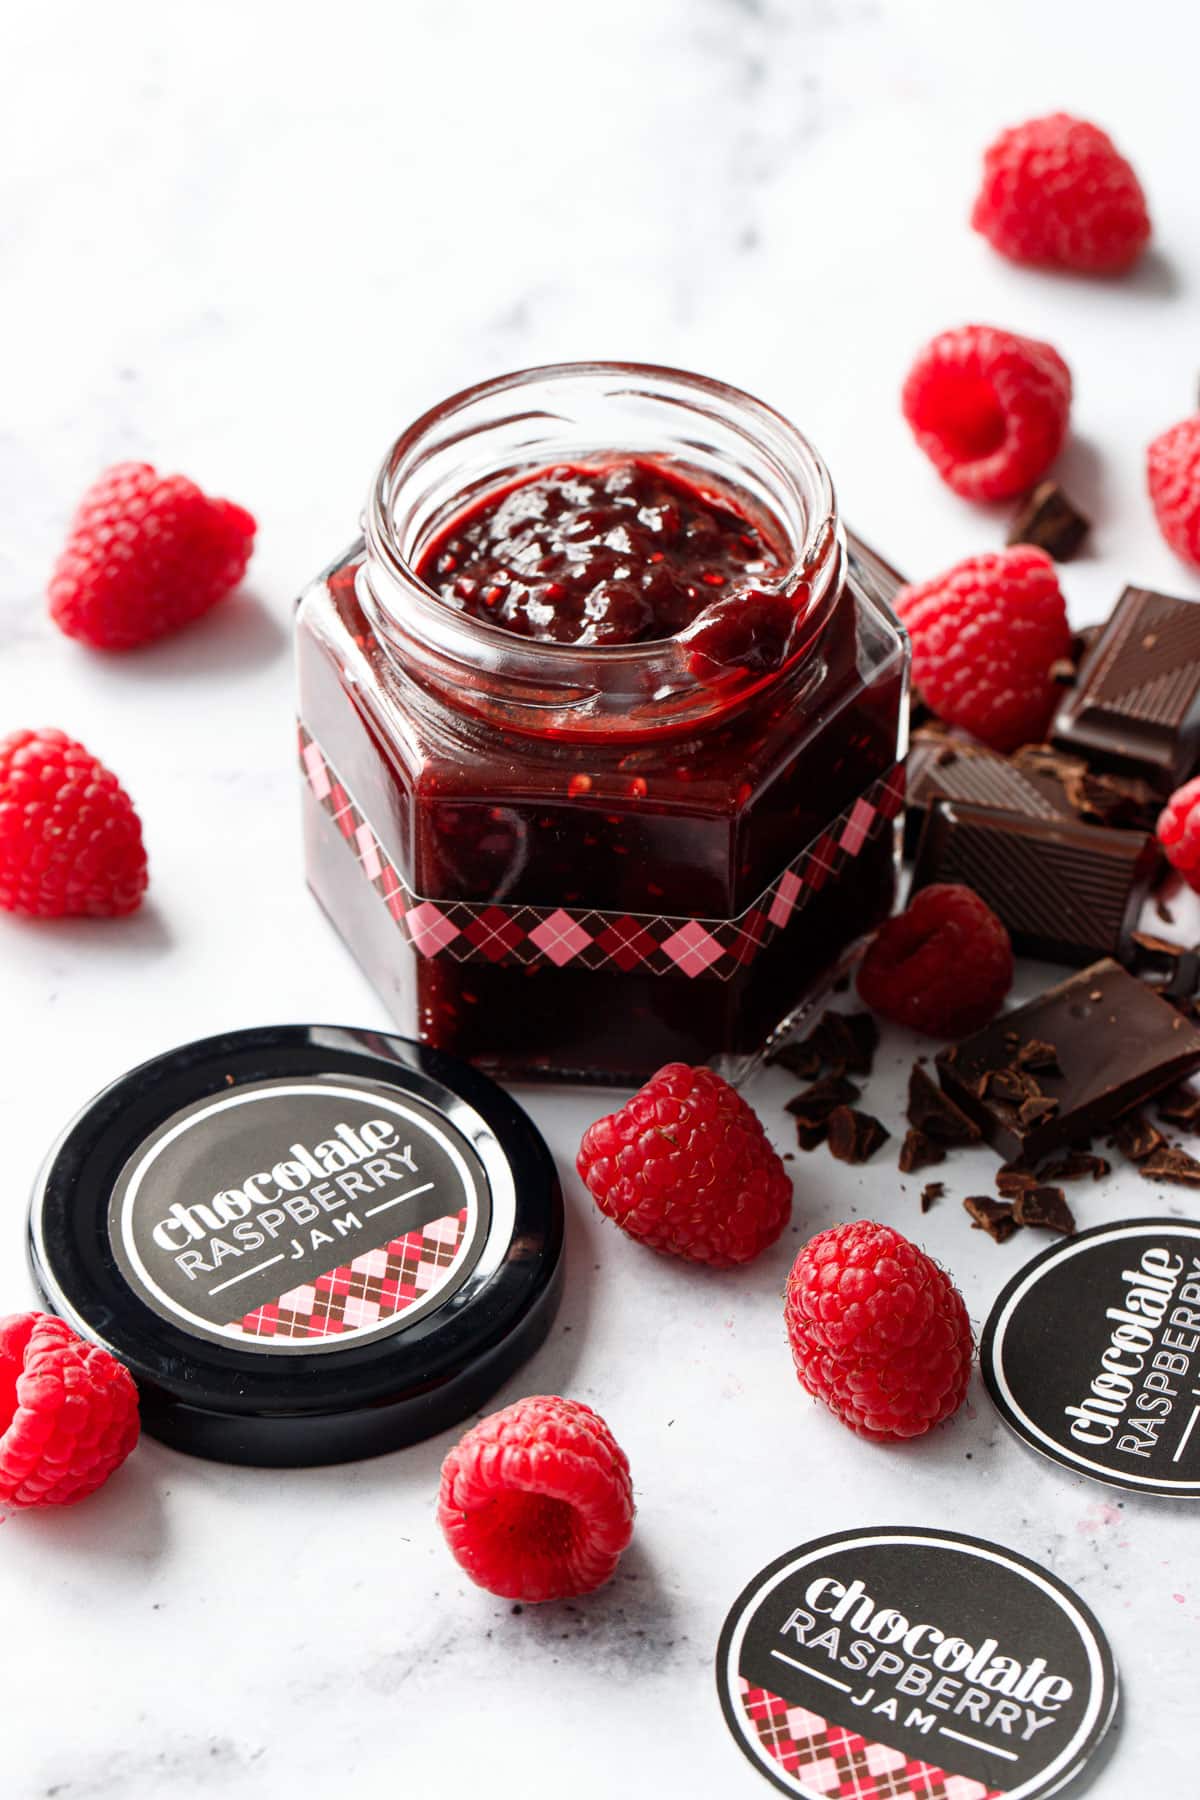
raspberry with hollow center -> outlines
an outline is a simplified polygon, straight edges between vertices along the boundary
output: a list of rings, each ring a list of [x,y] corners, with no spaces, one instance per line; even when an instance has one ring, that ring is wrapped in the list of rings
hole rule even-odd
[[[749,1261],[778,1239],[791,1213],[792,1180],[753,1110],[724,1079],[711,1070],[674,1063],[664,1066],[623,1107],[595,1122],[584,1134],[577,1159],[577,1169],[600,1209],[630,1235],[655,1249],[715,1267],[727,1267]]]
[[[1193,889],[1200,891],[1200,777],[1196,777],[1179,788],[1171,797],[1158,819],[1157,836],[1165,857]]]
[[[964,1301],[946,1272],[922,1250],[889,1226],[865,1220],[838,1225],[817,1235],[799,1252],[788,1278],[785,1301],[786,1329],[800,1383],[856,1433],[882,1441],[917,1437],[958,1410],[967,1392],[973,1354],[973,1339]]]
[[[1013,956],[1009,934],[1001,921],[975,892],[961,884],[933,884],[918,891],[905,911],[885,921],[868,946],[859,968],[857,984],[860,997],[872,1010],[908,1028],[939,1038],[958,1038],[978,1029],[994,1017],[1010,988],[1013,976]]]
[[[0,1503],[19,1508],[75,1503],[100,1487],[133,1450],[139,1435],[138,1395],[129,1371],[103,1348],[80,1340],[62,1320],[37,1312],[0,1318]]]
[[[940,333],[921,350],[910,369],[902,391],[902,410],[917,442],[949,487],[967,499],[986,501],[1011,498],[1035,486],[1059,453],[1068,428],[1072,390],[1071,376],[1067,365],[1050,344],[984,325],[972,324]]]
[[[101,649],[124,650],[149,642],[196,620],[232,591],[242,579],[252,550],[256,527],[252,515],[227,500],[210,498],[183,475],[160,476],[150,464],[128,463],[111,466],[87,490],[74,517],[49,586],[50,615],[64,633]]]
[[[1001,133],[985,152],[982,182],[971,215],[971,223],[1000,253],[1020,263],[1061,267],[1089,273],[1121,273],[1139,259],[1151,232],[1144,192],[1131,166],[1100,127],[1062,112],[1031,120]]]
[[[501,1597],[533,1603],[583,1595],[608,1581],[631,1538],[635,1508],[627,1459],[604,1420],[585,1404],[554,1396],[533,1396],[486,1417],[460,1440],[443,1463],[438,1505],[439,1523],[453,1556],[476,1584]]]
[[[1147,452],[1147,482],[1152,504],[1159,527],[1166,542],[1181,558],[1200,566],[1200,418],[1199,414],[1183,420],[1156,437]]]
[[[1043,739],[1061,693],[1052,675],[1053,665],[1069,655],[1071,641],[1065,603],[1052,560],[1034,546],[1021,545],[965,559],[934,579],[901,588],[894,604],[912,640],[913,680],[927,704],[944,721],[970,733],[998,751],[1007,752]]]
[[[37,918],[73,916],[122,916],[138,908],[147,885],[147,862],[139,819],[131,800],[112,773],[77,742],[55,729],[19,730],[0,740],[0,909]]]

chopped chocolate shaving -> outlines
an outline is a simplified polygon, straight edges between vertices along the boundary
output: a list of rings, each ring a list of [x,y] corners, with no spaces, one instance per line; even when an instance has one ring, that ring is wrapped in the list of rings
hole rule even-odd
[[[979,1128],[951,1098],[937,1087],[922,1065],[914,1064],[909,1083],[907,1117],[916,1129],[939,1143],[950,1146],[965,1145],[978,1142],[982,1134]]]
[[[1016,750],[1010,759],[1012,768],[1028,783],[1033,785],[1055,812],[1072,814],[1085,823],[1103,827],[1153,831],[1162,805],[1161,796],[1142,778],[1097,772],[1082,758],[1048,745],[1029,745]]]
[[[796,1125],[797,1141],[800,1149],[807,1152],[813,1151],[826,1141],[828,1133],[827,1121],[824,1120],[810,1124],[798,1120]]]
[[[1043,1182],[1052,1183],[1085,1179],[1089,1177],[1096,1182],[1111,1173],[1111,1165],[1107,1158],[1085,1151],[1073,1150],[1048,1165],[1042,1170],[1040,1178]]]
[[[890,1135],[882,1123],[873,1116],[847,1106],[839,1106],[830,1113],[827,1124],[829,1150],[836,1159],[851,1164],[866,1163]]]
[[[985,1231],[998,1243],[1002,1243],[1012,1236],[1018,1228],[1012,1205],[995,1200],[989,1196],[971,1196],[964,1199],[963,1206],[972,1219],[974,1227]]]
[[[1016,1196],[1013,1206],[1013,1215],[1017,1225],[1047,1229],[1067,1236],[1076,1230],[1075,1220],[1061,1188],[1049,1185],[1038,1185],[1024,1190]]]
[[[822,1066],[821,1056],[809,1044],[792,1041],[785,1043],[770,1053],[766,1059],[768,1066],[779,1066],[800,1080],[812,1081],[820,1074]]]
[[[987,1070],[975,1085],[975,1092],[981,1100],[989,1096],[1019,1106],[1028,1100],[1042,1097],[1042,1090],[1036,1079],[1018,1066]]]
[[[1116,1122],[1113,1135],[1116,1146],[1127,1159],[1136,1163],[1141,1163],[1166,1146],[1166,1138],[1139,1112],[1132,1112]]]
[[[1031,1039],[1020,1045],[1016,1053],[1014,1066],[1018,1069],[1033,1072],[1045,1071],[1061,1074],[1056,1046],[1037,1039]]]
[[[1058,1112],[1059,1102],[1057,1098],[1045,1095],[1036,1095],[1024,1099],[1019,1106],[1017,1117],[1018,1125],[1023,1129],[1028,1129],[1053,1117]]]
[[[1091,522],[1073,503],[1055,482],[1047,480],[1036,486],[1026,499],[1012,525],[1006,541],[1008,545],[1027,544],[1041,548],[1056,561],[1068,561],[1077,553],[1091,529]]]
[[[1193,1130],[1200,1126],[1200,1090],[1185,1084],[1178,1084],[1159,1097],[1156,1103],[1156,1111],[1162,1120],[1188,1130]]]
[[[809,1046],[838,1074],[870,1075],[879,1041],[879,1027],[874,1017],[868,1011],[849,1014],[829,1010],[824,1013],[807,1041]]]
[[[1165,1147],[1155,1151],[1140,1164],[1139,1173],[1147,1179],[1155,1179],[1190,1186],[1200,1186],[1200,1161],[1182,1149],[1175,1147]]]
[[[904,1173],[913,1173],[925,1167],[935,1165],[945,1160],[945,1147],[936,1142],[923,1131],[915,1127],[909,1127],[904,1137],[899,1156],[899,1170]]]
[[[835,1107],[851,1105],[861,1097],[860,1089],[840,1075],[832,1074],[822,1077],[787,1103],[785,1110],[801,1124],[807,1126],[824,1125]]]
[[[1006,1199],[1013,1199],[1019,1193],[1038,1185],[1039,1177],[1035,1170],[1019,1162],[1003,1164],[996,1174],[995,1180],[998,1193]]]
[[[920,1209],[922,1213],[928,1212],[933,1204],[944,1196],[945,1190],[944,1184],[938,1180],[925,1185],[920,1196]]]

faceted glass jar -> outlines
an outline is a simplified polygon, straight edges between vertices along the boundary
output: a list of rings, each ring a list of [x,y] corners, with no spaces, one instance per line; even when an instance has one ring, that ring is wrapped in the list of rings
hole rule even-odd
[[[425,415],[396,442],[378,473],[359,540],[302,595],[297,616],[306,867],[311,887],[406,1032],[503,1077],[637,1082],[667,1061],[708,1062],[736,1078],[830,985],[893,903],[908,705],[908,644],[888,605],[896,579],[884,563],[842,530],[828,473],[812,448],[784,419],[742,393],[689,374],[630,365],[577,364],[527,371],[468,390]],[[661,464],[763,524],[783,556],[758,593],[787,610],[788,632],[768,653],[707,664],[695,631],[620,647],[535,641],[451,607],[413,573],[423,550],[464,508],[534,472],[622,458]]]

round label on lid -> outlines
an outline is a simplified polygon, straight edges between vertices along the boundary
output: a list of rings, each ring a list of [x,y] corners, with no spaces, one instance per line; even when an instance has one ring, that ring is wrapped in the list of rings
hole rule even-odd
[[[786,1553],[746,1587],[726,1619],[717,1656],[717,1683],[726,1722],[745,1755],[779,1790],[805,1800],[840,1800],[851,1794],[898,1800],[1035,1800],[1064,1786],[1094,1753],[1115,1711],[1117,1678],[1107,1641],[1087,1607],[1057,1578],[1011,1550],[973,1538],[930,1530],[885,1528],[832,1535]]]
[[[981,1367],[990,1396],[1011,1428],[1043,1455],[1098,1480],[1144,1493],[1181,1498],[1200,1497],[1200,1223],[1170,1218],[1134,1220],[1091,1229],[1045,1251],[1018,1273],[1002,1292],[988,1320],[981,1346]]]

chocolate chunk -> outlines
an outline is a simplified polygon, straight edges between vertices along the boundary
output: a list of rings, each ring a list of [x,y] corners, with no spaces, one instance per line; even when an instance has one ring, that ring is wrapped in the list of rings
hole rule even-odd
[[[1091,528],[1090,520],[1073,504],[1055,482],[1047,480],[1039,484],[1027,498],[1011,527],[1006,541],[1008,545],[1029,544],[1044,549],[1055,561],[1068,561],[1077,553]]]
[[[943,1091],[937,1087],[925,1069],[917,1062],[910,1073],[907,1114],[910,1123],[927,1137],[946,1146],[961,1146],[978,1142],[982,1134],[977,1124]]]
[[[945,1160],[945,1149],[924,1132],[911,1125],[906,1133],[901,1147],[898,1166],[902,1173],[913,1173],[925,1167],[935,1165]]]
[[[1097,1182],[1111,1173],[1111,1164],[1106,1158],[1085,1151],[1074,1150],[1045,1166],[1041,1173],[1040,1180],[1051,1184],[1090,1178]]]
[[[942,799],[1048,820],[1072,816],[1073,810],[1060,779],[1020,768],[1014,760],[970,741],[920,734],[910,749],[907,765],[905,845],[907,855],[915,856],[929,810],[937,800]]]
[[[944,1184],[938,1180],[925,1185],[920,1196],[920,1209],[922,1213],[928,1212],[933,1204],[944,1196],[945,1190]]]
[[[1190,1186],[1200,1185],[1200,1161],[1182,1149],[1173,1147],[1165,1147],[1157,1150],[1141,1163],[1139,1171],[1143,1177]]]
[[[964,1199],[963,1206],[972,1218],[974,1227],[984,1230],[998,1243],[1002,1243],[1012,1236],[1018,1228],[1012,1205],[998,1201],[988,1196],[971,1196]]]
[[[809,1044],[792,1041],[783,1044],[769,1053],[765,1060],[768,1066],[779,1066],[800,1080],[811,1081],[820,1074],[822,1066],[821,1056]]]
[[[860,1090],[842,1076],[832,1074],[822,1077],[787,1103],[785,1110],[801,1123],[810,1126],[825,1123],[835,1107],[851,1105],[861,1097]]]
[[[939,882],[964,883],[980,895],[1007,927],[1017,953],[1056,962],[1082,963],[1101,955],[1125,956],[1159,866],[1158,846],[1151,835],[1088,826],[1071,819],[1033,818],[939,799],[930,808],[919,845],[912,880],[912,891]]]
[[[870,1075],[879,1041],[879,1026],[870,1012],[844,1013],[826,1010],[808,1040],[808,1044],[836,1073]]]
[[[815,1123],[797,1121],[796,1132],[798,1145],[803,1151],[810,1152],[816,1149],[826,1141],[828,1133],[827,1120],[822,1120]]]
[[[1156,1103],[1156,1111],[1163,1120],[1188,1130],[1195,1130],[1200,1124],[1200,1090],[1186,1084],[1178,1084],[1159,1097]]]
[[[890,1135],[881,1122],[873,1116],[846,1106],[839,1106],[830,1113],[827,1124],[829,1150],[835,1158],[846,1163],[859,1164],[867,1162]]]
[[[1061,1188],[1049,1185],[1039,1185],[1021,1191],[1015,1198],[1013,1205],[1013,1215],[1017,1225],[1048,1229],[1067,1236],[1076,1230],[1075,1220]]]
[[[1115,1145],[1131,1162],[1140,1163],[1166,1146],[1166,1138],[1139,1112],[1131,1112],[1117,1122],[1113,1133]]]
[[[1200,603],[1128,586],[1080,670],[1076,687],[1067,695],[1054,722],[1053,741],[1062,748],[1081,755],[1097,767],[1144,778],[1161,794],[1168,795],[1194,771],[1200,758]]]
[[[1038,1185],[1040,1179],[1035,1170],[1019,1162],[1003,1164],[997,1172],[995,1180],[998,1193],[1006,1199],[1014,1199],[1017,1194]]]
[[[1200,1029],[1113,961],[1105,960],[1077,973],[1023,1007],[1000,1018],[935,1060],[943,1088],[1007,1160],[1032,1163],[1111,1126],[1122,1114],[1200,1067]],[[987,1070],[1012,1067],[1014,1034],[1018,1045],[1035,1041],[1055,1044],[1060,1070],[1039,1072],[1038,1081],[1058,1109],[1035,1116],[993,1095],[980,1096],[976,1088]]]

